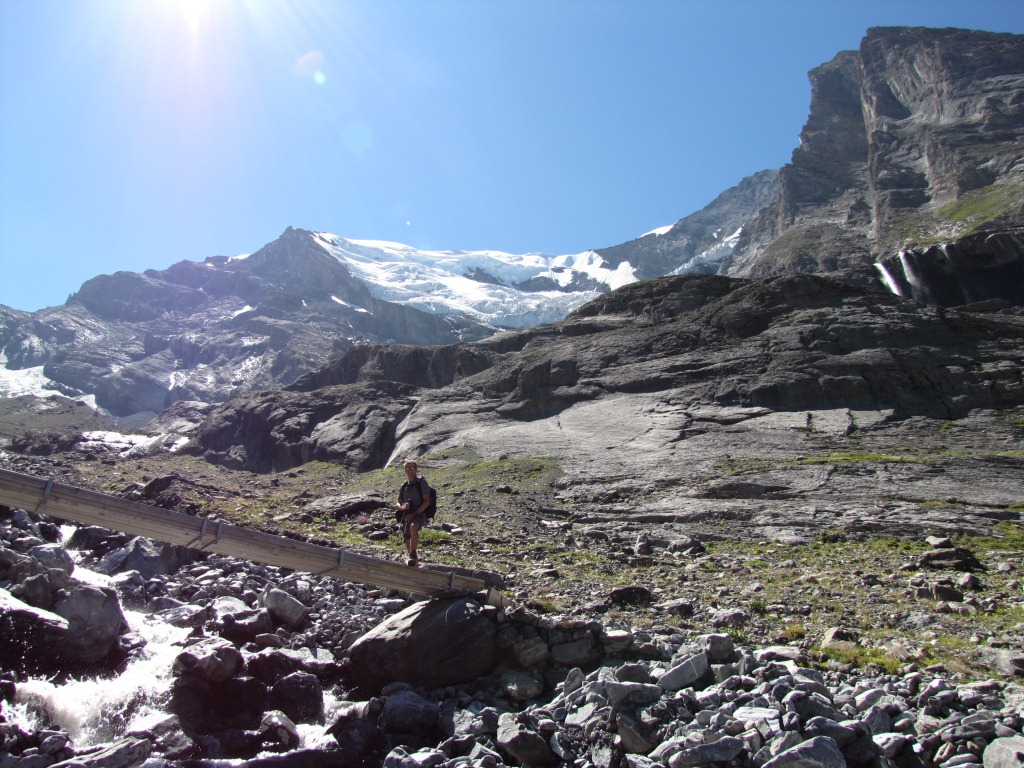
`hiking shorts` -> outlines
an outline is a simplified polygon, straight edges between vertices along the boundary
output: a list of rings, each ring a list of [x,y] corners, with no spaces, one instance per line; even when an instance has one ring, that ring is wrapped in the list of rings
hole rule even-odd
[[[413,516],[411,520],[402,522],[403,539],[408,540],[411,534],[410,529],[414,525],[421,529],[426,526],[426,516],[422,513],[418,513]]]

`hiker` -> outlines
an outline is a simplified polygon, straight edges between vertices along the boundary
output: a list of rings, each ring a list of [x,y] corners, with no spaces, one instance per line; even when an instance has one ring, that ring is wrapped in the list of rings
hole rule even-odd
[[[404,464],[406,479],[399,492],[399,500],[395,507],[396,511],[405,512],[401,519],[403,532],[404,544],[408,553],[408,566],[419,566],[417,550],[420,529],[426,524],[426,517],[425,512],[430,502],[429,492],[423,491],[427,485],[424,479],[417,474],[418,470],[417,462],[413,460],[407,460]]]

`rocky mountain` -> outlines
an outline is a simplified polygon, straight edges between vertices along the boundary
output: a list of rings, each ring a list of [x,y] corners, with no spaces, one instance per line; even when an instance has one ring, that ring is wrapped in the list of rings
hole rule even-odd
[[[613,263],[628,259],[640,277],[700,271],[739,277],[760,277],[788,273],[828,273],[852,269],[875,269],[889,289],[923,302],[952,306],[992,298],[1024,303],[1024,161],[1024,36],[955,29],[872,28],[857,51],[846,51],[810,72],[812,96],[809,114],[791,161],[780,170],[751,175],[704,210],[681,220],[666,232],[596,252]]]
[[[375,298],[361,281],[305,231],[290,229],[277,240],[248,257],[214,257],[201,263],[182,261],[165,270],[103,275],[88,281],[62,306],[27,314],[3,307],[0,317],[0,344],[9,369],[28,369],[41,366],[50,386],[71,395],[93,395],[98,406],[116,416],[159,412],[179,401],[219,402],[238,392],[283,386],[361,342],[436,344],[483,338],[494,332],[493,327],[465,317],[446,317]]]
[[[718,272],[724,259],[731,255],[744,227],[755,219],[760,210],[777,199],[779,191],[779,174],[777,170],[765,170],[748,177],[732,188],[724,192],[702,210],[685,217],[670,227],[650,233],[618,246],[596,249],[596,253],[611,265],[630,264],[639,280],[673,274],[703,273],[712,274]]]
[[[744,229],[731,255],[721,263],[721,274],[752,277],[795,272],[827,272],[879,263],[891,284],[909,296],[948,305],[998,297],[1021,304],[1024,269],[1021,229],[1024,221],[1024,40],[1022,36],[953,29],[877,28],[868,31],[858,51],[843,52],[811,72],[812,97],[810,113],[791,161],[779,171],[778,195]]]
[[[526,328],[557,321],[609,290],[663,275],[698,273],[750,278],[795,273],[846,273],[845,279],[876,284],[897,295],[948,308],[997,298],[1020,306],[1024,298],[1024,36],[947,29],[883,28],[869,30],[859,51],[846,51],[811,72],[811,111],[789,165],[752,175],[694,214],[627,243],[568,256],[418,250],[396,243],[361,241],[292,229],[251,256],[178,263],[167,270],[97,276],[61,306],[29,314],[0,307],[0,345],[7,370],[42,368],[50,388],[86,397],[113,416],[151,415],[183,400],[218,404],[233,395],[287,385],[360,344],[441,345],[484,339],[499,328]]]
[[[698,475],[726,455],[777,452],[783,433],[850,435],[917,418],[958,420],[980,410],[1000,411],[1024,404],[1024,312],[991,306],[950,310],[925,307],[871,284],[856,286],[823,276],[791,275],[753,281],[719,276],[680,276],[633,283],[587,305],[560,323],[505,333],[478,342],[430,347],[363,345],[280,391],[243,394],[216,408],[197,429],[192,449],[212,462],[257,472],[280,471],[312,459],[341,462],[363,472],[402,458],[466,450],[485,458],[557,456],[571,483],[586,482],[587,474],[624,478],[642,486],[676,483],[681,462]]]

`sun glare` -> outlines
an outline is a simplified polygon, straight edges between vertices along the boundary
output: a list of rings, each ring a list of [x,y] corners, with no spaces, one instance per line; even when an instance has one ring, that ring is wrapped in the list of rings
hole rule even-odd
[[[181,13],[191,35],[194,37],[199,33],[205,20],[208,15],[210,6],[213,0],[174,0],[175,4]]]

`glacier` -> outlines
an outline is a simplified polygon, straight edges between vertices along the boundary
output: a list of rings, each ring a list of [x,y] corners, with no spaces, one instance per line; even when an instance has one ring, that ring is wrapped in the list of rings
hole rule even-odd
[[[437,315],[463,314],[497,327],[522,328],[560,320],[573,310],[602,294],[638,279],[628,262],[611,269],[593,250],[568,255],[551,255],[539,253],[517,255],[494,250],[421,250],[405,244],[387,241],[346,239],[323,231],[311,235],[321,247],[344,264],[351,273],[365,283],[375,298],[406,305]],[[536,290],[525,287],[531,283],[541,283],[546,289]]]

